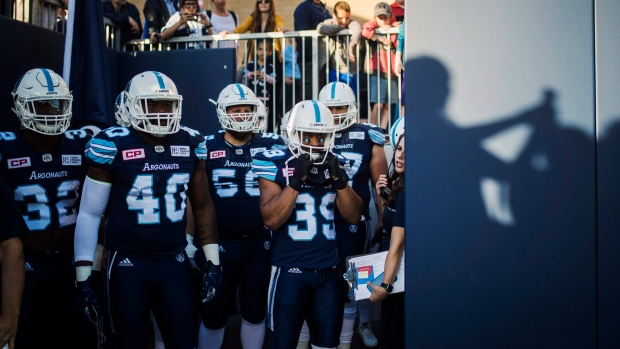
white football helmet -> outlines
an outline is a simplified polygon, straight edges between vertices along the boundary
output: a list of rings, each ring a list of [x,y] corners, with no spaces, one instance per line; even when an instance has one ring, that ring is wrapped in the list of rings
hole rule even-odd
[[[63,133],[69,128],[72,115],[72,96],[63,78],[51,70],[40,68],[30,70],[17,82],[12,93],[14,104],[12,110],[19,118],[23,127],[45,135],[58,135]]]
[[[286,144],[288,144],[288,136],[287,127],[290,116],[291,110],[289,110],[289,111],[285,113],[281,120],[280,130],[280,134]]]
[[[260,130],[259,119],[257,116],[259,106],[259,102],[254,93],[247,86],[240,84],[230,84],[223,89],[220,93],[216,105],[218,118],[222,128],[226,130],[230,130],[240,132],[251,132]],[[250,105],[253,111],[249,113],[242,113],[228,114],[227,108],[235,105]]]
[[[160,137],[178,132],[180,125],[182,105],[182,96],[178,94],[176,86],[170,78],[160,72],[152,71],[146,71],[135,76],[128,84],[124,93],[124,102],[125,112],[128,117],[130,122],[134,129],[141,131]],[[148,101],[169,101],[172,105],[171,111],[162,113],[148,110]]]
[[[395,148],[399,139],[402,134],[404,134],[404,130],[405,122],[404,117],[399,117],[394,123],[391,128],[390,131],[389,138],[391,145]]]
[[[266,132],[267,128],[267,112],[266,108],[264,104],[261,100],[258,100],[258,106],[256,114],[258,121],[258,126],[257,130],[253,131],[259,133]]]
[[[348,107],[348,111],[340,114],[333,114],[336,131],[340,131],[345,129],[357,122],[357,118],[358,112],[355,94],[351,88],[346,84],[341,82],[331,82],[322,88],[319,94],[319,101],[326,105],[327,107],[340,106],[344,106]]]
[[[121,92],[117,97],[115,102],[114,111],[116,121],[119,126],[126,127],[131,127],[131,123],[128,116],[126,114],[126,109],[124,105],[125,103],[125,93]]]
[[[303,154],[309,154],[312,161],[318,165],[324,163],[326,153],[331,151],[334,146],[334,141],[335,127],[333,117],[328,108],[320,102],[313,100],[306,100],[296,104],[290,113],[290,117],[287,126],[287,132],[289,137],[288,146],[292,153],[297,157]],[[302,141],[304,138],[304,133],[319,133],[324,134],[325,138],[322,146],[316,146],[304,145]]]

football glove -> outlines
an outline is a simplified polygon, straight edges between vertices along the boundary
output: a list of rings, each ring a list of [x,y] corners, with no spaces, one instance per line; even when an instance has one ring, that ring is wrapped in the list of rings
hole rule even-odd
[[[310,167],[314,164],[310,160],[310,154],[301,154],[296,160],[293,176],[289,179],[289,186],[296,191],[300,191],[301,187],[305,182],[307,178]]]
[[[329,170],[331,176],[334,181],[334,186],[337,190],[341,190],[346,188],[347,182],[341,170],[338,158],[333,153],[329,152],[326,156],[325,161]]]
[[[90,326],[97,328],[98,324],[103,324],[103,312],[98,300],[97,296],[92,286],[91,287],[92,275],[87,280],[79,282],[76,281],[76,298],[75,302],[77,310],[84,318]]]
[[[201,302],[204,304],[212,302],[217,296],[221,290],[221,265],[214,265],[209,259],[205,266],[202,283]]]

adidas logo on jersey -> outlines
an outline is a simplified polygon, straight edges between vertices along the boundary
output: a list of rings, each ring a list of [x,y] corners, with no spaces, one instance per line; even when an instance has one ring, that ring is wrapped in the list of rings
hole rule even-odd
[[[28,263],[30,262],[26,262],[25,265],[25,270],[28,271],[32,271],[34,270],[30,264]]]
[[[219,245],[219,252],[226,252],[223,247],[224,246]]]
[[[125,259],[119,262],[118,265],[119,266],[133,266],[133,262],[132,264],[131,261],[127,258],[125,258]]]
[[[296,268],[289,268],[288,271],[290,273],[295,273],[300,274],[303,272],[300,269]]]

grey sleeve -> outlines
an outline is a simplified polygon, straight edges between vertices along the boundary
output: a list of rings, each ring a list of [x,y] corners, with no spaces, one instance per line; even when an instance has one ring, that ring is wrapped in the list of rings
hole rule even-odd
[[[351,33],[351,37],[350,42],[352,43],[359,44],[361,36],[362,30],[362,28],[359,22],[352,20],[349,24],[348,29],[349,29]]]
[[[342,26],[335,24],[333,24],[333,19],[329,19],[317,25],[317,32],[323,35],[334,35],[341,31],[343,28]]]

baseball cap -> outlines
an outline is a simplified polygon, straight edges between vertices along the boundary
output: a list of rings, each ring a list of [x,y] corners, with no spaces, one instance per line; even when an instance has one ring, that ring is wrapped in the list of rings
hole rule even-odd
[[[384,2],[379,2],[374,8],[374,16],[376,17],[380,15],[385,15],[391,18],[392,14],[390,7],[391,6]]]

